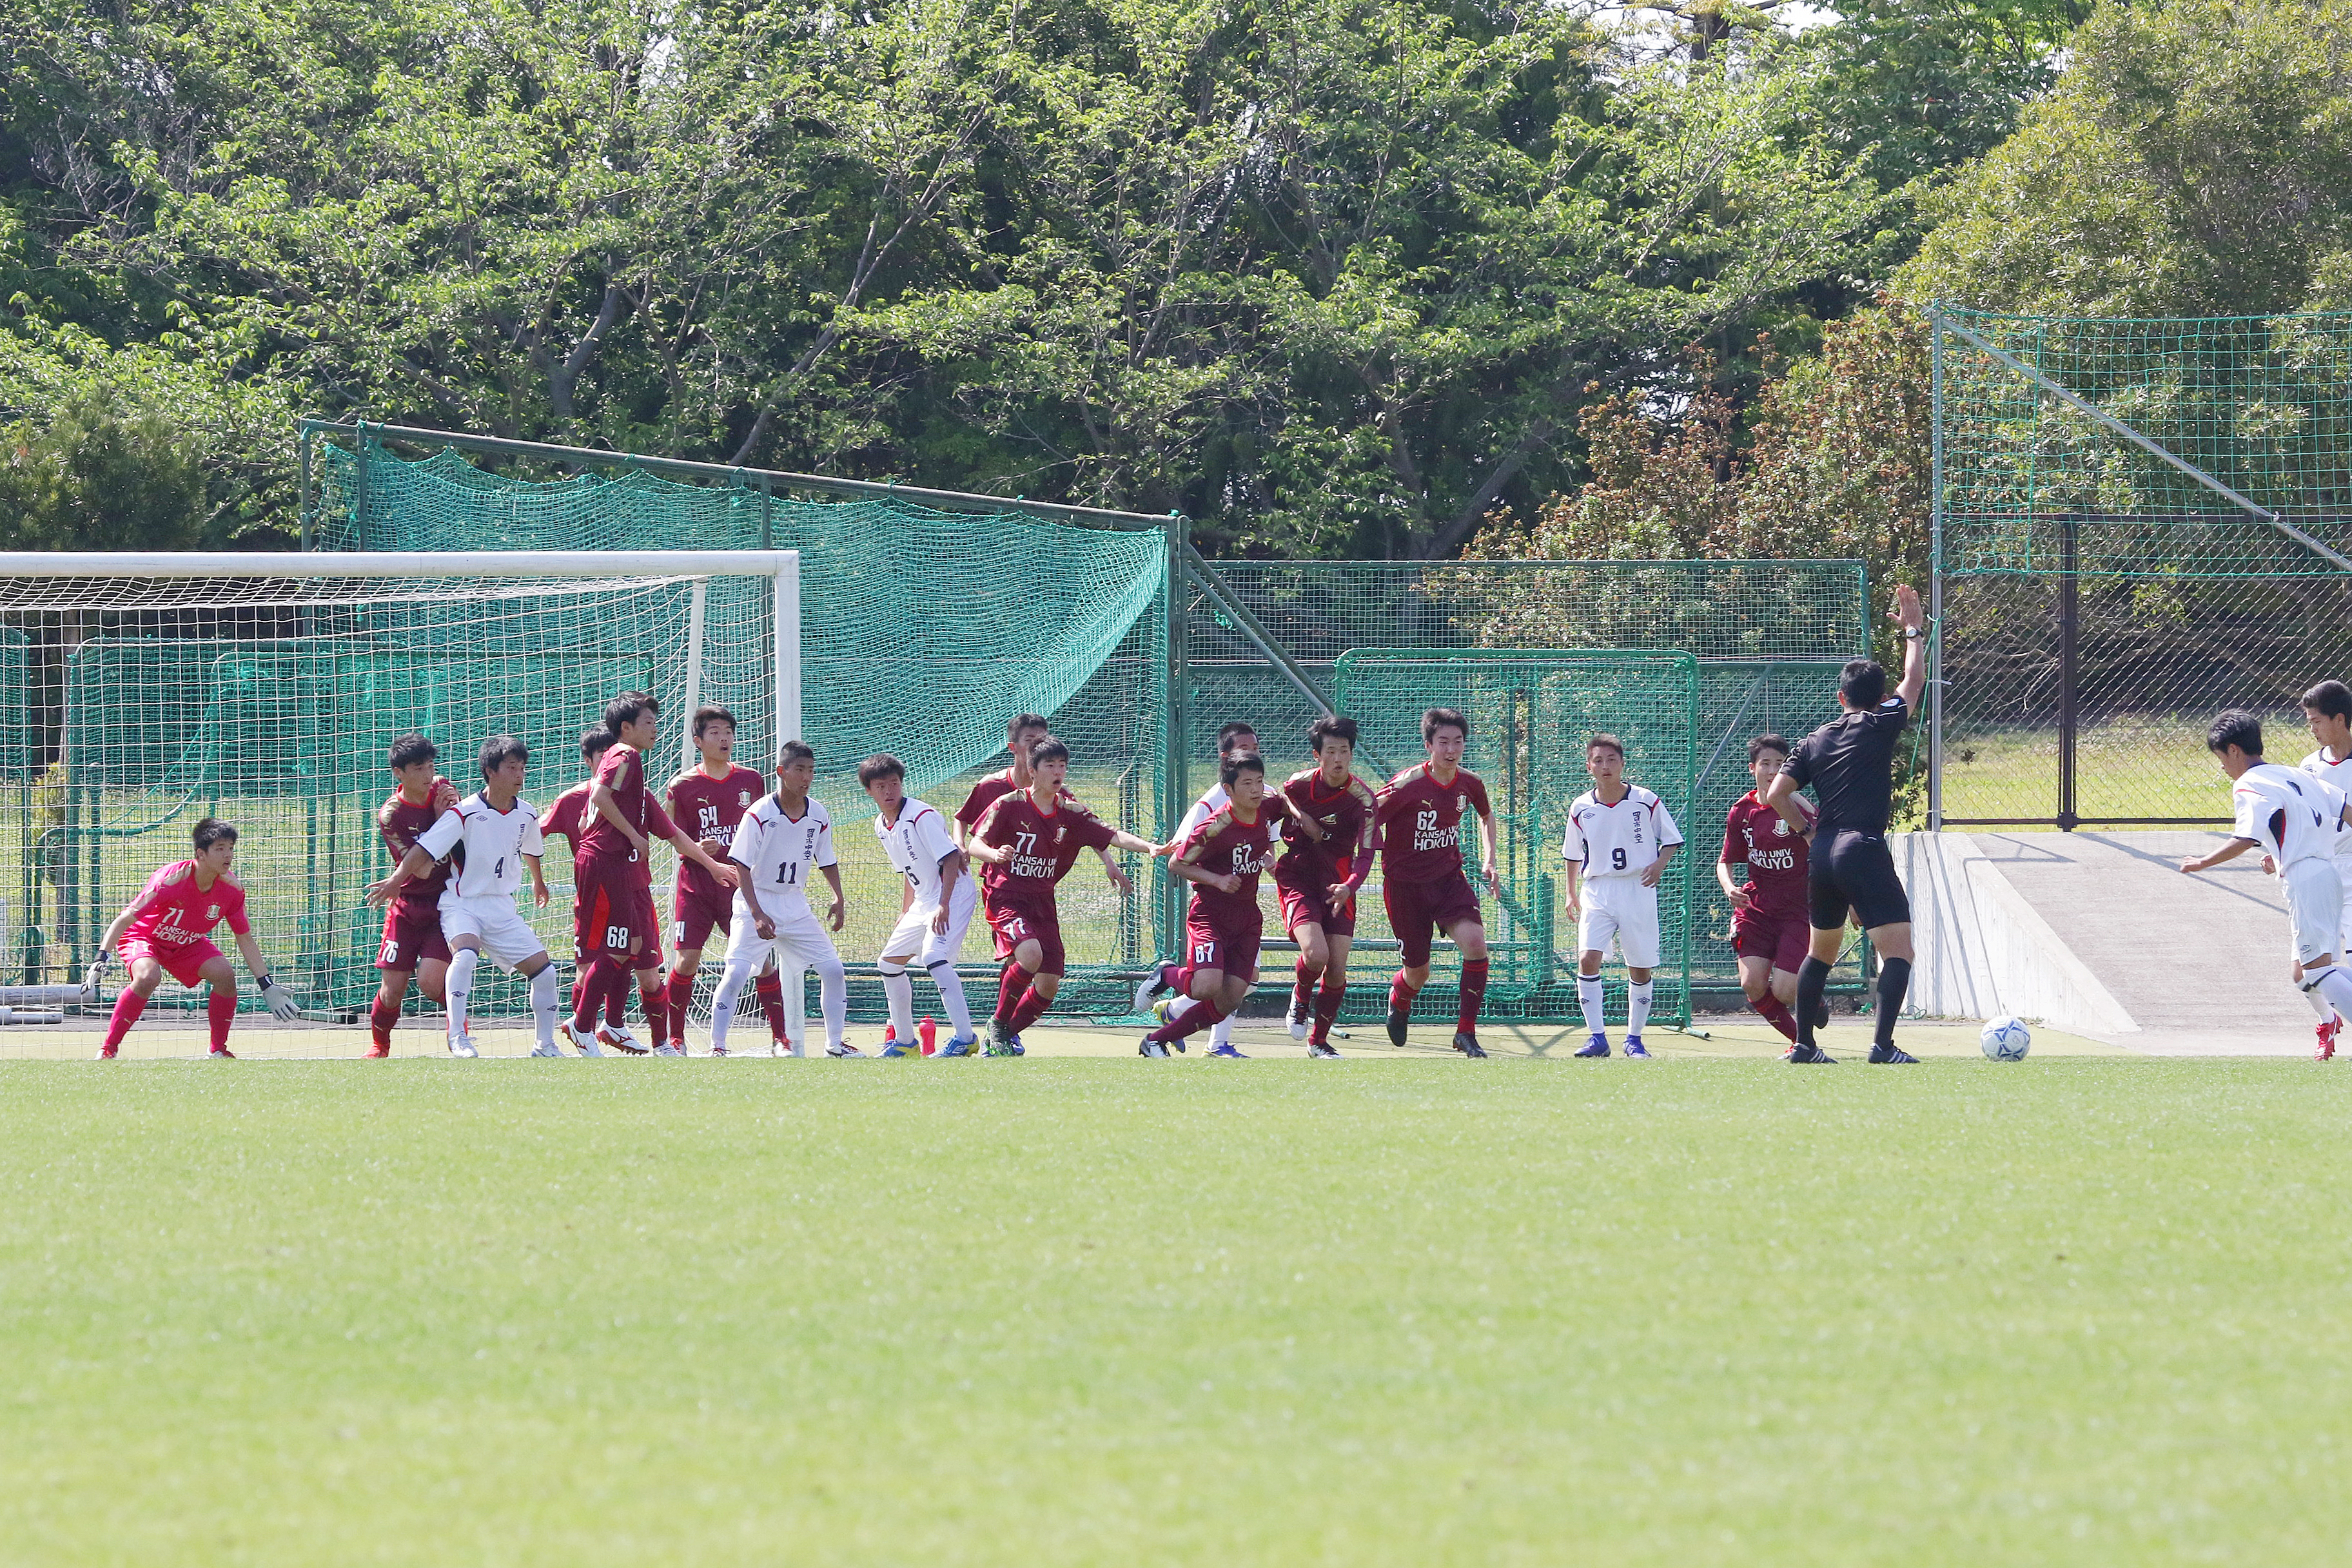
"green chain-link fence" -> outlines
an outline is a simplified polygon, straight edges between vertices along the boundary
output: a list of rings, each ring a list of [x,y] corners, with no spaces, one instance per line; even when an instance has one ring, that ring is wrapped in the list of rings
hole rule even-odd
[[[2201,747],[2205,723],[2221,707],[2252,707],[2281,730],[2288,752],[2302,721],[2294,699],[2314,681],[2352,671],[2352,313],[2186,320],[2113,320],[2001,316],[1947,308],[1935,312],[1941,733],[1937,804],[1943,823],[2060,826],[2224,821],[2228,799]]]

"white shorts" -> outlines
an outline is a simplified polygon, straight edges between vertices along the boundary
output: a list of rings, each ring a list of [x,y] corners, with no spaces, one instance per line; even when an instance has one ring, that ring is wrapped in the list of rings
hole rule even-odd
[[[2326,954],[2344,958],[2343,931],[2346,899],[2344,884],[2333,859],[2305,859],[2287,865],[2281,877],[2288,903],[2294,958],[2297,964],[2307,964]]]
[[[514,970],[532,957],[546,952],[543,942],[509,898],[445,899],[438,907],[443,935],[454,952],[462,938],[473,937],[481,952],[505,970]]]
[[[1656,888],[1643,886],[1636,877],[1606,877],[1584,880],[1580,886],[1579,952],[1598,952],[1606,956],[1613,938],[1628,968],[1656,968],[1660,958],[1660,934]]]
[[[758,935],[754,920],[740,898],[736,900],[725,962],[730,970],[740,961],[755,971],[764,968],[772,954],[785,972],[840,965],[840,960],[831,937],[803,898],[786,903],[772,898],[763,906],[773,920],[775,935],[765,940]]]
[[[909,967],[925,968],[941,962],[952,964],[957,962],[977,904],[977,889],[973,878],[959,877],[949,900],[949,923],[945,933],[935,933],[930,927],[938,906],[914,905],[906,910],[882,946],[877,957],[913,953]]]

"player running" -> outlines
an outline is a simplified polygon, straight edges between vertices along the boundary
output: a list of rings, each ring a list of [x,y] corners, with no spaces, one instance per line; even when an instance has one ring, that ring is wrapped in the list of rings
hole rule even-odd
[[[1186,1037],[1231,1015],[1250,994],[1256,979],[1264,921],[1257,897],[1260,874],[1275,864],[1276,826],[1294,820],[1294,814],[1283,795],[1266,792],[1264,761],[1253,752],[1226,757],[1219,773],[1229,800],[1184,838],[1170,866],[1176,877],[1193,884],[1185,923],[1186,966],[1170,978],[1190,999],[1190,1005],[1171,1008],[1160,1026],[1144,1037],[1138,1049],[1146,1058],[1167,1058],[1171,1044],[1181,1052]],[[1243,1055],[1228,1041],[1212,1047],[1209,1056],[1240,1058]]]
[[[1101,853],[1113,847],[1139,854],[1156,855],[1159,847],[1109,826],[1068,796],[1062,787],[1069,755],[1067,746],[1047,735],[1032,746],[1027,758],[1032,781],[1024,791],[1003,795],[987,809],[967,847],[971,858],[983,863],[982,904],[1004,963],[997,1005],[988,1024],[986,1054],[998,1057],[1022,1054],[1018,1035],[1045,1011],[1059,986],[1066,963],[1055,889],[1087,848]],[[1123,897],[1132,895],[1132,883],[1105,853],[1106,868]]]
[[[818,971],[828,1057],[856,1057],[864,1054],[845,1044],[846,1002],[845,970],[829,934],[807,904],[806,891],[812,871],[822,871],[833,893],[827,918],[835,932],[845,923],[845,897],[837,866],[829,812],[808,795],[814,779],[814,750],[796,739],[780,747],[775,790],[761,797],[737,824],[728,853],[738,873],[732,879],[736,900],[721,979],[714,1001],[711,1034],[713,1055],[725,1055],[734,1008],[743,988],[770,965]]]
[[[370,1006],[371,1045],[362,1055],[371,1059],[389,1057],[394,1030],[413,975],[429,1000],[445,1004],[449,951],[440,927],[438,899],[447,881],[448,868],[440,866],[409,884],[387,910],[376,966],[382,973],[379,991]],[[379,833],[394,865],[402,861],[421,834],[458,800],[455,787],[435,769],[438,751],[428,738],[413,732],[394,741],[388,757],[396,787],[375,814]]]
[[[236,828],[207,816],[193,828],[194,858],[160,867],[129,905],[108,925],[84,979],[84,990],[95,997],[119,950],[129,978],[119,994],[98,1059],[114,1059],[123,1038],[167,973],[187,989],[206,984],[211,1058],[234,1059],[226,1041],[238,1000],[235,970],[206,933],[225,921],[274,1018],[291,1021],[299,1011],[290,994],[271,977],[247,922],[246,891],[229,874],[238,838]]]
[[[696,710],[691,721],[698,764],[672,780],[666,792],[668,816],[714,859],[724,861],[739,821],[765,791],[760,773],[731,762],[737,725],[730,710],[709,705]],[[732,889],[720,886],[706,866],[682,857],[677,866],[674,896],[674,961],[667,985],[667,1033],[669,1045],[683,1054],[686,1025],[704,948],[712,931],[730,932]],[[755,994],[775,1040],[788,1040],[781,978],[771,969],[754,978]]]
[[[429,876],[436,862],[449,858],[453,866],[438,904],[442,931],[451,953],[446,983],[449,1021],[448,1046],[451,1056],[470,1058],[479,1055],[469,1028],[470,996],[481,955],[528,980],[536,1037],[532,1057],[557,1057],[556,1028],[561,1008],[557,979],[543,944],[514,904],[527,866],[537,908],[545,908],[551,899],[542,867],[544,840],[536,808],[520,797],[529,752],[522,742],[509,734],[487,740],[478,757],[483,788],[447,810],[420,837],[389,878],[365,890],[368,902],[382,905],[391,901],[409,880]]]
[[[649,1050],[624,1026],[595,1026],[596,1014],[625,1000],[631,973],[635,971],[655,1055],[679,1055],[666,1033],[667,980],[661,969],[651,881],[650,842],[657,836],[700,866],[720,885],[732,888],[734,874],[676,826],[647,787],[643,754],[657,742],[659,702],[648,693],[629,690],[617,696],[605,709],[604,724],[615,739],[596,763],[585,815],[586,827],[575,854],[575,896],[589,910],[581,929],[590,970],[564,1028],[576,1048],[590,1038],[633,1055]]]
[[[2183,858],[2179,869],[2190,875],[2221,864],[2258,847],[2277,868],[2291,917],[2296,984],[2306,993],[2316,992],[2340,1015],[2352,1016],[2352,972],[2337,965],[2343,952],[2344,885],[2335,864],[2344,834],[2352,828],[2352,810],[2344,793],[2326,779],[2264,761],[2260,721],[2251,712],[2231,709],[2215,718],[2206,742],[2232,783],[2233,836],[2209,855]]]
[[[1806,920],[1808,842],[1762,801],[1762,795],[1785,763],[1790,746],[1783,735],[1769,733],[1750,739],[1748,749],[1755,787],[1729,808],[1716,876],[1734,910],[1730,937],[1737,959],[1740,984],[1751,1005],[1794,1046],[1799,1031],[1789,1009],[1810,939]],[[1731,868],[1747,867],[1747,883],[1734,882]],[[1810,816],[1810,809],[1800,796],[1795,803]]]
[[[2300,701],[2309,728],[2319,747],[2298,763],[2299,771],[2325,780],[2352,796],[2352,690],[2342,681],[2331,679],[2319,682],[2305,693]],[[2335,1053],[2343,1020],[2315,991],[2305,991],[2305,998],[2321,1016],[2316,1030],[2315,1060],[2328,1060]],[[2339,955],[2352,944],[2352,853],[2339,853],[2336,868],[2347,888],[2347,931],[2339,941]],[[2266,857],[2265,872],[2276,870]]]
[[[1891,807],[1894,750],[1926,687],[1924,613],[1915,588],[1900,584],[1892,616],[1902,626],[1906,647],[1902,679],[1894,696],[1885,694],[1885,670],[1873,659],[1853,658],[1843,668],[1837,696],[1843,713],[1801,742],[1762,797],[1808,845],[1809,952],[1799,972],[1796,1005],[1797,1046],[1784,1059],[1798,1065],[1831,1065],[1836,1060],[1821,1048],[1813,1033],[1826,1019],[1825,988],[1850,911],[1862,923],[1880,958],[1870,1064],[1911,1064],[1916,1059],[1895,1046],[1893,1037],[1911,973],[1913,952],[1910,906],[1885,839]],[[1794,798],[1798,787],[1811,784],[1819,804],[1818,815],[1809,818]]]
[[[1656,889],[1685,838],[1662,799],[1652,791],[1625,781],[1623,742],[1614,734],[1600,733],[1587,738],[1585,762],[1596,786],[1571,804],[1563,841],[1568,910],[1578,921],[1580,959],[1577,990],[1590,1040],[1575,1056],[1605,1058],[1611,1050],[1604,1028],[1602,966],[1612,942],[1626,966],[1629,1013],[1624,1054],[1631,1059],[1649,1057],[1641,1037],[1654,1001],[1653,975],[1661,948]]]
[[[1462,952],[1462,1005],[1454,1024],[1454,1048],[1468,1058],[1486,1055],[1478,1043],[1478,1007],[1486,998],[1486,924],[1478,915],[1478,900],[1462,868],[1462,817],[1476,812],[1481,856],[1477,878],[1496,899],[1503,896],[1503,883],[1495,876],[1495,814],[1479,776],[1462,768],[1462,752],[1470,742],[1470,721],[1453,708],[1433,708],[1421,716],[1421,742],[1429,749],[1429,761],[1397,774],[1380,794],[1372,816],[1372,832],[1381,858],[1381,894],[1403,965],[1389,984],[1389,1045],[1402,1046],[1412,1019],[1412,1000],[1429,982],[1429,952],[1436,932],[1444,931]],[[1369,846],[1362,862],[1347,879],[1350,892],[1363,886],[1373,862]]]
[[[965,872],[965,854],[955,846],[938,811],[904,793],[905,767],[896,757],[883,752],[866,759],[858,769],[858,780],[878,808],[873,826],[887,858],[905,883],[899,921],[883,944],[878,963],[894,1037],[880,1054],[891,1058],[919,1050],[913,1021],[913,984],[907,967],[919,958],[934,981],[953,1032],[938,1054],[950,1058],[970,1056],[978,1043],[957,963],[978,898],[974,879]]]
[[[1244,721],[1229,721],[1220,726],[1216,741],[1216,759],[1220,776],[1189,808],[1167,847],[1172,851],[1185,843],[1213,814],[1228,805],[1231,798],[1222,777],[1223,766],[1233,758],[1243,755],[1263,755],[1255,728]],[[1166,1023],[1171,1010],[1167,1004],[1154,1005],[1154,998],[1175,986],[1181,965],[1157,964],[1137,984],[1134,1007],[1139,1014],[1149,1009]],[[1212,1032],[1212,1054],[1239,1054],[1230,1050],[1233,1016],[1231,1012],[1216,1020]]]
[[[1308,738],[1318,766],[1291,775],[1280,791],[1297,816],[1314,825],[1315,832],[1286,820],[1282,830],[1286,849],[1273,869],[1283,924],[1300,950],[1286,1020],[1293,1038],[1307,1037],[1310,1058],[1338,1058],[1328,1036],[1344,1001],[1348,962],[1356,922],[1355,885],[1348,879],[1378,803],[1372,789],[1351,773],[1358,728],[1352,718],[1325,714],[1309,726]]]

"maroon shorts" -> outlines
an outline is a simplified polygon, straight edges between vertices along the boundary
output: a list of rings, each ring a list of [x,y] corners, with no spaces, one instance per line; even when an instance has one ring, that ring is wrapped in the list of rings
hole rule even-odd
[[[706,946],[713,930],[725,934],[731,931],[732,892],[720,888],[707,891],[682,885],[677,888],[674,903],[675,923],[671,935],[676,948],[698,951]]]
[[[1010,960],[1022,942],[1035,941],[1041,948],[1041,958],[1036,973],[1060,975],[1065,970],[1066,959],[1058,921],[1058,907],[1034,908],[1028,905],[984,900],[985,914],[996,940],[997,956],[1001,961]]]
[[[657,962],[658,923],[649,882],[641,863],[580,864],[575,870],[575,939],[582,954],[635,958],[640,967]]]
[[[1340,911],[1331,908],[1328,886],[1310,889],[1296,886],[1277,876],[1276,881],[1284,931],[1294,932],[1301,926],[1311,924],[1320,927],[1326,936],[1354,936],[1358,900],[1350,899]]]
[[[187,943],[155,944],[136,939],[125,939],[119,951],[127,967],[142,957],[151,957],[183,987],[193,988],[205,984],[200,972],[205,963],[225,956],[215,943],[201,938]]]
[[[1188,911],[1186,926],[1186,973],[1213,969],[1230,977],[1255,978],[1263,936],[1262,921],[1244,927],[1206,919],[1197,909]]]
[[[413,972],[425,961],[449,962],[451,953],[441,929],[437,910],[429,907],[420,911],[396,901],[386,911],[379,956],[375,964],[378,970]]]
[[[1810,943],[1809,914],[1802,910],[1782,914],[1767,914],[1745,910],[1733,913],[1732,938],[1735,953],[1743,958],[1753,957],[1769,960],[1772,969],[1796,973],[1808,954]]]
[[[1391,930],[1400,944],[1402,967],[1418,968],[1430,963],[1434,935],[1466,921],[1483,921],[1476,896],[1465,876],[1458,872],[1433,882],[1405,882],[1384,879],[1382,896]]]

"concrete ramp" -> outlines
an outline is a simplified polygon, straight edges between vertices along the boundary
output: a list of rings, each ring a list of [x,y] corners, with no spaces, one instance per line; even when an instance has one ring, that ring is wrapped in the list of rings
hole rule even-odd
[[[2252,856],[2192,879],[2176,870],[2179,858],[2208,851],[2222,840],[2218,832],[2170,831],[1906,835],[1898,839],[1897,860],[1912,890],[1921,961],[1913,993],[1919,1012],[1976,1017],[2004,1010],[2110,1042],[2158,1053],[2299,1053],[2309,1049],[2314,1016],[2288,978],[2287,926],[2282,893]]]

